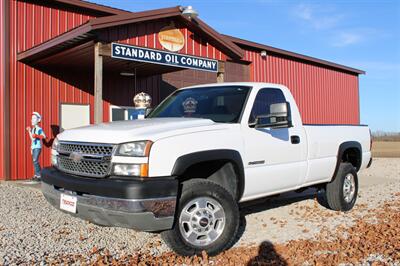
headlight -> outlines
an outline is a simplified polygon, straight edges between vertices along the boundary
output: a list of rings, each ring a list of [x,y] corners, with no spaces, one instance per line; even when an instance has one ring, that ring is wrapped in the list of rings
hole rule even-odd
[[[147,177],[148,175],[148,164],[115,164],[113,167],[113,174],[119,176],[130,176]]]
[[[120,144],[117,150],[116,155],[121,156],[145,157],[148,157],[152,143],[151,141],[137,141],[139,142],[135,142]]]
[[[56,137],[53,142],[52,144],[51,157],[51,164],[56,167],[57,167],[57,159],[59,144],[58,138]]]
[[[58,151],[59,146],[59,142],[57,137],[56,137],[53,142],[52,145],[52,149],[56,151]]]
[[[51,154],[51,163],[53,166],[57,166],[57,155],[55,154]]]

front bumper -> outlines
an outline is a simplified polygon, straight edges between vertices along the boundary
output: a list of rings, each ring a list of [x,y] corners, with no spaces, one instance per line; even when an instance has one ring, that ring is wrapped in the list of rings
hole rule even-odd
[[[164,178],[157,178],[145,180],[136,180],[100,179],[80,177],[61,172],[54,168],[47,168],[42,170],[42,191],[48,202],[56,208],[60,210],[60,198],[62,193],[72,195],[77,198],[77,209],[76,213],[67,213],[99,225],[124,227],[144,231],[158,231],[170,229],[173,225],[178,189],[178,181],[172,177]]]

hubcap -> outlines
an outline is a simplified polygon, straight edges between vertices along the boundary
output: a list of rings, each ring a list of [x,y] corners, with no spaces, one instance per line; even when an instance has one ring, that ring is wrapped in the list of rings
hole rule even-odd
[[[200,197],[191,201],[184,206],[179,217],[179,228],[182,235],[187,242],[195,246],[205,246],[210,244],[220,237],[224,229],[226,220],[224,211],[221,205],[214,199],[207,197]]]
[[[349,203],[353,200],[355,193],[356,186],[355,183],[355,179],[353,175],[354,174],[348,173],[350,174],[347,174],[344,180],[343,191],[344,200],[348,203]]]

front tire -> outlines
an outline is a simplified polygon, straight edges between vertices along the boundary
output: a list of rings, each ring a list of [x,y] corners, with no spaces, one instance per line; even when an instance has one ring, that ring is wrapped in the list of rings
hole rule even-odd
[[[327,203],[330,209],[338,211],[348,211],[352,209],[355,204],[357,198],[358,192],[358,178],[357,173],[353,165],[349,163],[341,163],[338,170],[336,175],[332,181],[326,185],[326,197]]]
[[[165,242],[177,253],[184,256],[189,256],[199,254],[204,250],[211,256],[218,254],[231,246],[235,239],[238,231],[240,218],[238,205],[234,198],[226,189],[211,181],[199,179],[193,179],[183,183],[181,196],[174,226],[171,230],[162,232],[161,235]]]

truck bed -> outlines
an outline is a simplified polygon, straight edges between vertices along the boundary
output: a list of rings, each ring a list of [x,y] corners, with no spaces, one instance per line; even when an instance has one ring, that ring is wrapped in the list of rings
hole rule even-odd
[[[342,143],[358,140],[356,141],[360,143],[362,151],[362,157],[360,169],[366,168],[371,157],[370,146],[370,136],[369,127],[362,125],[319,125],[308,124],[304,125],[305,132],[306,132],[308,148],[307,152],[308,164],[308,169],[306,177],[305,184],[311,184],[322,179],[330,180],[335,169],[337,160],[338,148]]]

